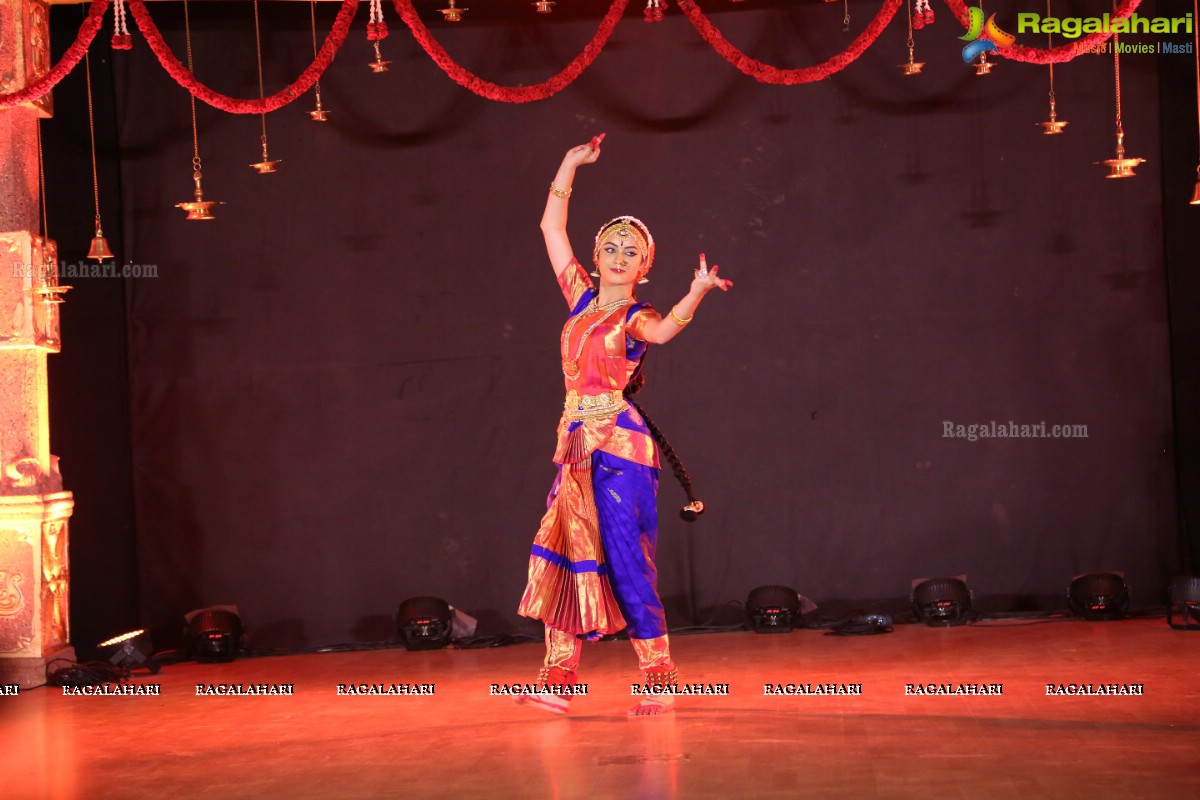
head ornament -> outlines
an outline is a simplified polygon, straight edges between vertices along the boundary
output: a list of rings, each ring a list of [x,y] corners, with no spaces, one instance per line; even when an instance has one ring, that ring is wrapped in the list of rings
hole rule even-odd
[[[614,233],[619,236],[633,239],[643,257],[643,277],[640,282],[644,283],[648,280],[644,276],[648,272],[652,265],[655,249],[654,240],[647,227],[640,219],[626,214],[615,218],[604,224],[600,229],[595,238],[593,254],[593,261],[598,266],[600,247],[607,237]]]

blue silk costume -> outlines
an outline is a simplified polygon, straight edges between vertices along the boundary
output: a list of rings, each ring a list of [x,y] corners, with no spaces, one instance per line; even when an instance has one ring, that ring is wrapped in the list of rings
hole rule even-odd
[[[659,471],[657,448],[641,415],[621,394],[647,352],[643,326],[660,318],[647,304],[627,301],[597,307],[598,291],[582,267],[574,260],[558,279],[571,312],[560,338],[567,399],[558,429],[558,444],[554,458],[559,468],[531,554],[527,587],[518,609],[521,615],[542,620],[547,626],[547,665],[574,670],[579,650],[571,641],[614,633],[628,627],[643,668],[669,663],[664,610],[657,592],[657,572],[654,561],[657,539],[656,495]]]

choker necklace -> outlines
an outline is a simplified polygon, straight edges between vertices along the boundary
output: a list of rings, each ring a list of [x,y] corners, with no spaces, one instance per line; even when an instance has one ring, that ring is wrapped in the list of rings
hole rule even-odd
[[[596,327],[609,317],[612,312],[633,302],[633,298],[626,298],[601,306],[597,306],[597,302],[594,298],[581,312],[572,318],[564,330],[561,342],[562,370],[566,377],[573,380],[579,376],[580,372],[578,361],[587,340]],[[578,321],[586,315],[602,312],[584,332],[579,342],[574,358],[568,358],[569,339]]]

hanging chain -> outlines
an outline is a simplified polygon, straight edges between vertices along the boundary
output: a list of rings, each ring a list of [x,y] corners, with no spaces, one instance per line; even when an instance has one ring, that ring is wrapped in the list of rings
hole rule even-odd
[[[193,171],[199,173],[201,169],[201,159],[199,155],[195,97],[189,92],[191,111],[191,120],[193,140]],[[185,23],[185,36],[188,71],[194,75],[193,59],[191,42],[190,21],[188,7],[188,0],[183,0]]]
[[[1114,33],[1113,36],[1113,43],[1116,109],[1115,114],[1116,131],[1119,143],[1123,135],[1121,97],[1121,88],[1119,58],[1119,35]]]
[[[1193,0],[1194,9],[1193,18],[1195,25],[1193,29],[1194,37],[1194,54],[1196,67],[1197,113],[1198,135],[1200,135],[1200,0]],[[1197,178],[1200,182],[1200,163],[1198,163],[1197,170]]]
[[[85,73],[87,88],[87,102],[91,151],[91,156],[96,229],[100,228],[100,212],[98,190],[98,181],[96,157],[92,87],[90,68],[90,57],[85,50]]]
[[[915,42],[913,36],[912,9],[910,3],[906,1],[905,4],[907,15],[908,32],[907,39],[907,44],[909,55],[909,60],[912,61],[914,56]]]
[[[1049,71],[1050,87],[1049,96],[1051,103],[1053,109],[1055,96],[1054,85],[1054,64],[1051,60],[1049,64]],[[1051,18],[1051,0],[1047,0],[1046,6],[1047,8],[1046,18]],[[1047,36],[1048,49],[1052,49],[1052,34],[1048,31]]]
[[[318,55],[315,20],[315,6],[316,0],[310,0],[310,14],[312,39],[314,62]],[[317,105],[320,106],[320,80],[318,76],[315,82],[315,93]]]
[[[260,32],[259,9],[258,0],[253,0],[253,5],[255,29],[256,55],[257,59],[258,83],[260,94],[260,101],[264,96],[264,88],[262,72],[262,56]],[[261,130],[261,143],[265,154],[267,146],[267,137],[265,121],[265,112],[260,112]]]
[[[44,238],[49,239],[48,226],[45,177],[42,143],[41,121],[39,118],[37,128],[37,134],[36,138],[38,158],[40,190],[40,200],[42,216],[42,234]]]

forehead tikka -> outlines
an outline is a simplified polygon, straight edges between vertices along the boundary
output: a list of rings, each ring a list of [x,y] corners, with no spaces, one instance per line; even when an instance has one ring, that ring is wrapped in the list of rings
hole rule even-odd
[[[645,261],[645,270],[649,270],[654,254],[654,241],[646,225],[636,218],[626,215],[622,215],[611,220],[601,227],[595,238],[593,257],[594,262],[598,257],[600,248],[603,241],[610,233],[615,233],[619,236],[633,238]]]

